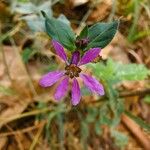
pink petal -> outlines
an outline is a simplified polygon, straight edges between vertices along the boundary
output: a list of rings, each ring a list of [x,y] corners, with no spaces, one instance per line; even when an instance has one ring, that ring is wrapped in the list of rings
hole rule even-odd
[[[100,48],[93,48],[89,50],[83,55],[83,56],[80,61],[78,65],[80,66],[88,63],[94,60],[99,54],[101,50]]]
[[[75,51],[72,55],[71,62],[71,64],[76,64],[77,65],[80,59],[80,52],[79,51]]]
[[[72,88],[72,100],[71,100],[73,105],[76,105],[80,102],[81,96],[80,88],[77,80],[76,79],[76,78],[73,79]]]
[[[59,101],[60,100],[66,95],[69,83],[69,78],[67,77],[65,77],[58,86],[56,90],[55,95],[54,94],[55,99]]]
[[[52,40],[53,47],[55,48],[56,54],[66,62],[67,62],[67,57],[63,47],[60,43],[55,40]]]
[[[96,93],[100,95],[104,95],[104,90],[103,85],[99,83],[100,82],[91,76],[86,75],[84,74],[80,74],[80,77],[83,79],[84,83],[87,87],[87,89],[88,87],[90,91],[91,89],[91,91]]]
[[[64,72],[60,71],[52,71],[54,72],[50,72],[46,74],[43,76],[42,77],[39,82],[39,84],[43,87],[48,87],[52,85],[58,81],[63,75],[64,77]]]

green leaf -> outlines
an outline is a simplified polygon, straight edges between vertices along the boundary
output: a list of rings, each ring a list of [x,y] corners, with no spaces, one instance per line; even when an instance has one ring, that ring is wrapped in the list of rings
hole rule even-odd
[[[64,143],[63,145],[64,135],[64,131],[65,133],[64,128],[64,119],[63,121],[64,117],[63,114],[58,114],[57,117],[58,133],[58,137],[60,145],[61,148],[59,149],[64,149]]]
[[[39,101],[37,105],[38,110],[39,109],[43,109],[47,107],[47,104],[44,102]],[[40,114],[36,115],[36,120],[40,120],[39,121],[46,118],[45,112],[44,114]]]
[[[106,125],[111,126],[112,122],[112,120],[109,113],[110,113],[110,110],[107,103],[105,103],[101,108],[99,111],[99,121],[100,125]]]
[[[102,62],[94,64],[89,64],[89,67],[91,67],[93,71],[94,75],[103,80],[114,80],[116,79],[115,74],[115,68],[114,70],[115,66],[115,64],[110,58],[106,63],[106,64]]]
[[[120,132],[113,129],[111,131],[111,135],[115,140],[115,144],[120,147],[122,148],[126,145],[128,144],[128,139],[127,135],[124,134]]]
[[[88,111],[87,116],[85,120],[86,122],[91,123],[95,121],[96,117],[98,114],[98,110],[96,108],[88,107],[87,110]]]
[[[122,99],[119,99],[115,98],[117,99],[112,101],[114,104],[112,104],[116,107],[114,109],[113,107],[114,116],[112,122],[112,126],[115,127],[120,123],[120,119],[122,114],[124,111],[124,104]],[[111,104],[111,100],[110,103]]]
[[[132,81],[143,80],[150,74],[150,70],[147,69],[144,65],[140,64],[123,64],[116,62],[112,61],[114,60],[109,59],[106,63],[106,64],[102,62],[95,64],[90,64],[89,67],[91,67],[93,70],[94,75],[96,75],[99,79],[111,82],[116,83],[120,81],[127,80]]]
[[[89,135],[89,130],[88,123],[84,121],[81,121],[81,140],[83,144],[83,149],[87,150],[85,149],[87,149],[87,139]]]
[[[140,10],[139,12],[141,6],[140,5],[140,0],[133,0],[132,2],[131,0],[130,7],[133,14],[133,21],[131,26],[129,30],[128,38],[129,42],[133,42],[134,41],[134,37],[137,32],[138,34],[137,28],[137,24],[139,19],[140,13],[139,14]]]
[[[45,67],[42,67],[42,71],[40,72],[45,73],[56,70],[58,68],[58,64],[50,63],[52,64]]]
[[[47,117],[47,123],[45,127],[46,132],[45,130],[46,134],[45,132],[47,140],[50,142],[51,138],[50,140],[51,134],[50,130],[51,132],[50,127],[53,119],[59,115],[61,115],[63,113],[62,110],[58,110],[57,108],[53,111],[48,113],[46,117]]]
[[[140,80],[144,80],[148,75],[149,74],[149,70],[142,64],[118,64],[120,63],[116,64],[116,69],[115,67],[116,71],[116,76],[121,80],[138,80],[136,81]]]
[[[84,29],[83,29],[78,37],[80,39],[87,38],[88,36],[88,26],[85,26]]]
[[[22,53],[22,58],[24,63],[27,63],[32,56],[36,53],[36,51],[28,48],[24,49],[24,51]]]
[[[16,94],[14,90],[10,88],[2,86],[1,84],[0,87],[0,93],[4,95],[9,96]]]
[[[103,134],[102,133],[102,128],[100,127],[100,123],[97,121],[94,125],[96,134],[99,135]]]
[[[146,29],[148,30],[140,31],[133,34],[135,35],[132,35],[132,39],[130,39],[132,43],[133,42],[136,41],[140,39],[150,35],[150,29]]]
[[[140,118],[136,116],[135,116],[129,112],[127,111],[124,113],[128,116],[133,120],[140,126],[146,130],[150,132],[150,125],[144,121]]]
[[[145,103],[150,104],[150,95],[146,95],[148,96],[145,96],[144,101]]]
[[[87,49],[94,47],[98,47],[103,48],[109,44],[113,38],[118,28],[119,22],[120,21],[113,21],[115,22],[107,23],[98,23],[94,25],[89,28],[89,37],[88,35],[90,42],[87,47]]]
[[[48,34],[51,38],[56,40],[60,42],[64,47],[71,51],[71,50],[75,50],[76,47],[74,43],[75,43],[75,35],[72,30],[70,26],[67,24],[57,19],[53,18],[48,18],[46,14],[42,12],[43,16],[45,16],[45,22],[46,30]]]

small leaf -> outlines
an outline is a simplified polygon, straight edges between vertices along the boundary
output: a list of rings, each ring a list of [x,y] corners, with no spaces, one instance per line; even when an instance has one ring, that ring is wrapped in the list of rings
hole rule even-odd
[[[84,29],[83,29],[78,37],[80,39],[87,38],[88,36],[88,26],[85,26]]]
[[[50,63],[52,64],[42,68],[42,73],[45,73],[56,70],[58,67],[58,65],[56,64]]]
[[[111,133],[112,136],[115,140],[115,144],[120,147],[122,148],[126,145],[128,144],[128,139],[127,135],[124,134],[120,132],[113,129],[112,128]]]
[[[86,109],[89,109],[86,111],[88,111],[86,119],[85,119],[87,123],[91,123],[95,121],[96,117],[98,114],[98,110],[95,108],[90,107]]]
[[[114,66],[116,66],[115,71],[116,69],[115,73],[116,71],[116,76],[121,80],[136,80],[134,81],[139,80],[143,80],[148,76],[149,72],[149,70],[142,64],[121,64],[119,63]]]
[[[145,96],[144,101],[145,103],[150,104],[150,95],[146,95],[148,96]]]
[[[81,142],[83,146],[83,149],[87,149],[87,139],[89,135],[89,129],[88,124],[85,120],[82,115],[83,115],[81,111],[77,111],[78,117],[80,121],[80,136]]]
[[[57,106],[53,111],[48,113],[46,117],[47,117],[47,123],[45,127],[46,132],[45,130],[46,134],[45,132],[47,140],[50,142],[51,138],[51,131],[50,127],[53,119],[59,115],[62,115],[64,108],[64,106],[60,104],[62,106]]]
[[[89,66],[93,69],[93,73],[99,78],[106,81],[106,80],[110,82],[116,83],[120,81],[127,80],[131,81],[144,80],[150,73],[150,72],[144,65],[140,64],[122,64],[114,61],[110,59],[106,62],[106,64],[102,62],[95,64],[90,64]]]
[[[90,42],[87,47],[87,49],[91,48],[96,47],[104,48],[106,46],[110,43],[114,36],[117,31],[119,23],[119,21],[113,21],[115,22],[107,23],[98,23],[94,25],[89,28],[89,37],[88,35]]]
[[[81,138],[84,144],[85,143],[88,144],[86,142],[89,135],[89,130],[88,123],[84,121],[81,121]]]
[[[24,63],[27,63],[31,57],[35,54],[35,50],[34,50],[28,48],[24,49],[24,51],[22,53],[22,58]]]
[[[112,122],[112,118],[111,120],[109,113],[110,113],[110,108],[109,110],[108,104],[104,103],[106,104],[102,105],[101,109],[99,111],[99,121],[100,125],[106,125],[111,126]]]
[[[115,104],[112,104],[116,107],[114,109],[113,107],[114,116],[112,122],[112,126],[115,127],[120,123],[121,114],[124,112],[124,104],[122,99],[119,99],[111,101]],[[110,103],[111,105],[111,102]]]
[[[108,59],[106,63],[106,64],[102,62],[94,64],[89,64],[89,68],[90,66],[93,70],[94,75],[101,79],[102,80],[109,80],[107,81],[111,80],[111,81],[116,79],[115,72],[115,62],[114,62],[110,59]]]
[[[1,84],[0,87],[0,93],[4,95],[9,96],[16,94],[14,90],[10,88],[2,86]]]
[[[58,132],[58,139],[61,146],[61,149],[64,149],[64,144],[62,144],[64,139],[64,131],[65,133],[64,128],[64,118],[63,114],[57,114],[57,118]]]
[[[56,115],[56,114],[55,110],[54,112],[50,112],[47,116],[47,123],[45,127],[45,131],[46,129],[45,134],[47,135],[45,135],[49,143],[50,141],[51,137],[50,139],[51,135],[51,132],[50,127],[52,120]]]
[[[98,121],[93,125],[95,125],[94,128],[95,126],[95,131],[97,135],[101,135],[102,133],[102,128],[100,127],[100,123]]]
[[[75,47],[76,49],[74,42],[75,44],[75,35],[72,30],[70,26],[63,22],[54,18],[48,18],[46,15],[45,18],[46,16],[45,21],[46,30],[48,34],[51,38],[56,40],[60,42],[63,46],[69,50],[75,50]]]
[[[39,101],[37,107],[39,109],[43,109],[47,107],[47,104],[44,102]],[[40,120],[39,121],[46,118],[45,112],[44,114],[40,114],[36,115],[36,120]]]

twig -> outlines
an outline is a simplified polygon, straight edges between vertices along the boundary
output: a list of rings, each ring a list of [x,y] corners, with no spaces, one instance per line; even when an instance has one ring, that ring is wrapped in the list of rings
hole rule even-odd
[[[119,94],[119,97],[124,97],[137,96],[142,96],[146,94],[150,94],[150,88],[146,88],[148,89],[137,90],[135,91],[123,92]]]
[[[77,33],[81,31],[85,26],[85,23],[89,16],[93,10],[93,9],[97,4],[99,2],[94,2],[96,3],[92,4],[88,11],[86,13],[83,17],[80,23],[78,28],[77,29]]]
[[[150,94],[150,88],[148,88],[146,89],[138,90],[134,91],[124,92],[120,92],[118,96],[120,98],[122,98],[134,96],[142,96],[148,94]],[[107,96],[102,96],[98,99],[100,100],[90,101],[90,103],[95,104],[93,103],[97,104],[101,103],[101,102],[106,100],[107,98]]]
[[[35,147],[41,134],[43,130],[44,124],[45,126],[45,121],[41,123],[43,124],[42,125],[37,132],[37,133],[29,149],[30,150],[34,150]]]
[[[117,2],[116,0],[112,0],[112,9],[108,19],[109,21],[113,21],[112,20],[115,14]]]
[[[85,26],[85,23],[92,11],[92,8],[90,8],[86,13],[82,19],[80,23],[78,28],[77,29],[77,33],[81,31]]]
[[[24,148],[19,137],[20,132],[19,131],[16,135],[15,133],[15,137],[17,144],[18,142],[18,147],[20,150],[24,150]],[[10,126],[6,125],[9,130],[13,132],[13,130]]]
[[[121,120],[123,123],[132,133],[138,140],[141,144],[145,150],[149,150],[150,146],[150,144],[149,140],[140,127],[131,119],[126,115],[124,113],[121,118]]]
[[[0,50],[2,53],[3,60],[5,68],[6,74],[7,74],[10,81],[12,81],[11,75],[10,74],[8,65],[6,59],[5,55],[4,50],[1,45],[1,41],[0,44]]]
[[[0,37],[0,43],[8,37],[10,36],[11,37],[17,33],[19,30],[20,32],[21,25],[22,27],[22,22],[19,23],[11,30],[6,33]]]
[[[25,133],[36,129],[40,127],[42,124],[37,124],[39,125],[36,125],[29,127],[26,128],[21,130],[11,131],[13,132],[0,133],[0,137],[11,136],[17,134],[19,133],[17,132],[21,133]]]
[[[37,110],[35,110],[21,114],[15,115],[11,117],[5,118],[0,118],[0,126],[9,122],[19,119],[31,116],[37,115],[43,113],[50,112],[48,111],[53,111],[54,109],[48,107],[43,109]],[[62,110],[62,112],[65,112],[69,110],[67,110]]]
[[[41,113],[45,113],[49,111],[50,111],[54,110],[49,108],[43,108],[45,109],[35,110],[21,114],[15,115],[11,117],[5,118],[0,118],[0,125],[1,127],[1,123],[2,125],[15,120],[23,118],[30,116],[33,116]]]

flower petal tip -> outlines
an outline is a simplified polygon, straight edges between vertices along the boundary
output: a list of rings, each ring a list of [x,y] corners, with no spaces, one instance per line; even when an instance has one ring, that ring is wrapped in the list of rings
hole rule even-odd
[[[74,106],[76,106],[80,103],[74,103],[72,102],[73,107]]]
[[[105,92],[103,88],[101,88],[100,92],[99,90],[99,95],[102,96],[106,95],[105,94]]]
[[[41,87],[45,87],[43,83],[42,79],[40,79],[39,84]]]
[[[64,76],[64,72],[58,71],[52,71],[54,72],[50,72],[42,76],[42,77],[39,81],[39,85],[43,87],[47,87],[51,86],[56,82],[63,76]]]
[[[67,62],[67,57],[65,52],[64,49],[63,45],[60,45],[62,44],[55,40],[52,40],[52,44],[55,50],[57,55],[63,60],[66,62]]]
[[[62,97],[58,97],[55,95],[54,94],[54,99],[58,102],[62,100]]]
[[[80,66],[91,62],[98,56],[101,50],[100,48],[92,48],[86,52],[81,59],[78,65]]]
[[[83,80],[84,83],[89,90],[90,88],[90,91],[98,94],[102,96],[102,94],[103,96],[105,92],[104,91],[103,85],[99,83],[99,81],[93,77],[88,75],[82,74],[80,75]]]

